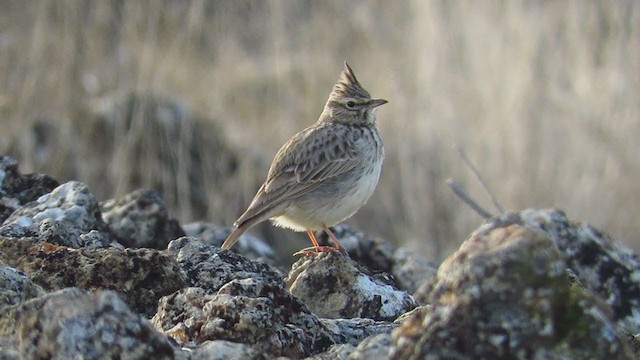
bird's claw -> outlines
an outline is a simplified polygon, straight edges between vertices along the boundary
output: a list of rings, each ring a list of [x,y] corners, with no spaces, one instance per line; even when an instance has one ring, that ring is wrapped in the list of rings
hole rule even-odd
[[[293,254],[295,256],[315,256],[323,252],[341,252],[340,249],[330,246],[311,246],[313,247],[308,247],[300,250]]]

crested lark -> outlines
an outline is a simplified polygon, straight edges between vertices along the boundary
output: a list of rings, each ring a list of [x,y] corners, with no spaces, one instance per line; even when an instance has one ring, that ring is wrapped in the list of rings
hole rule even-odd
[[[265,181],[246,210],[234,224],[236,228],[222,244],[222,249],[232,248],[239,236],[255,225],[270,218],[275,225],[298,231],[306,231],[314,246],[301,250],[300,254],[325,251],[337,251],[343,249],[339,242],[328,228],[352,216],[370,198],[377,184],[383,163],[384,150],[380,133],[376,126],[375,108],[386,103],[385,99],[373,99],[357,80],[351,68],[345,63],[345,67],[338,81],[333,88],[317,122],[293,136],[278,151],[272,163]],[[315,238],[313,230],[324,229],[336,247],[320,246]]]

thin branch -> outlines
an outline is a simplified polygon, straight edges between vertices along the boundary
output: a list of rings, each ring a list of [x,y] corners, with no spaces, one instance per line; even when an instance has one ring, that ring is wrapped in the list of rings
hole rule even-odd
[[[459,153],[461,157],[470,168],[478,181],[481,185],[483,189],[496,208],[502,214],[504,211],[503,207],[499,204],[491,192],[477,169],[460,146],[456,145],[456,149]]]
[[[452,191],[465,203],[474,210],[478,214],[485,219],[491,218],[493,215],[487,211],[475,202],[467,193],[462,187],[462,186],[452,179],[448,179],[447,184]]]

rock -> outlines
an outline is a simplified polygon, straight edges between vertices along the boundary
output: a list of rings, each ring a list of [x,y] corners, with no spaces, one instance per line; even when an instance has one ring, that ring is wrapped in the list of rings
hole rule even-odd
[[[254,279],[233,280],[213,296],[200,288],[187,288],[161,299],[158,311],[151,321],[156,327],[183,344],[196,345],[213,340],[224,340],[247,344],[260,353],[266,353],[272,356],[284,356],[299,358],[323,351],[333,343],[330,335],[319,320],[300,302],[280,287],[260,282]]]
[[[358,345],[364,339],[371,336],[381,334],[390,334],[391,331],[398,326],[398,324],[385,321],[377,321],[365,318],[341,319],[331,319],[321,318],[320,321],[332,335],[333,341],[337,344],[345,344]]]
[[[166,336],[156,331],[147,320],[132,312],[116,293],[109,291],[99,291],[91,295],[78,289],[70,288],[51,293],[8,308],[0,314],[0,336],[17,336],[19,354],[26,359],[170,359],[174,359],[174,351]]]
[[[234,360],[257,359],[266,359],[266,357],[262,354],[248,345],[224,340],[215,340],[211,341],[206,341],[195,349],[192,353],[191,360]]]
[[[265,263],[249,260],[231,251],[223,251],[219,248],[205,243],[197,238],[184,237],[173,241],[168,245],[168,250],[173,253],[182,271],[186,274],[189,286],[202,288],[210,294],[214,294],[224,285],[234,279],[254,278],[263,283],[281,287],[284,285],[281,274]]]
[[[1,264],[0,265],[0,309],[8,305],[14,305],[25,301],[32,298],[44,295],[45,291],[39,286],[31,281],[31,279],[24,273],[14,268]]]
[[[407,318],[393,333],[394,345],[391,352],[391,358],[413,359],[422,358],[442,359],[455,358],[500,358],[521,359],[568,358],[631,359],[628,344],[611,319],[610,308],[579,286],[572,285],[565,272],[565,263],[554,242],[541,231],[517,225],[505,225],[504,227],[483,226],[464,242],[458,251],[444,261],[438,270],[437,279],[427,299],[430,305]]]
[[[322,353],[314,355],[310,357],[305,358],[305,360],[343,360],[347,359],[349,355],[355,351],[355,346],[350,344],[337,344],[331,346],[328,350]]]
[[[245,232],[231,250],[250,259],[264,262],[270,265],[275,265],[275,260],[276,256],[273,248],[261,239]],[[195,223],[187,224],[183,226],[186,236],[199,238],[204,243],[218,247],[220,247],[226,238],[230,234],[231,229],[218,226],[210,223],[197,222]]]
[[[0,360],[21,360],[25,359],[21,356],[17,346],[17,341],[12,339],[0,337]]]
[[[133,248],[146,248],[165,249],[170,241],[184,236],[184,232],[176,220],[169,217],[165,202],[160,194],[154,190],[140,189],[116,199],[106,201],[100,204],[103,219],[109,226],[117,241],[126,247]]]
[[[632,352],[635,356],[634,359],[639,359],[640,357],[640,334],[637,334],[633,335],[629,334],[628,336],[629,344],[630,342],[632,348]]]
[[[436,275],[427,279],[416,291],[413,295],[415,300],[420,304],[427,304],[428,302],[429,294],[435,284],[436,280],[437,280]]]
[[[0,156],[0,243],[0,359],[55,358],[92,358],[262,359],[280,357],[321,359],[452,358],[633,358],[639,354],[640,312],[640,261],[637,256],[589,225],[571,222],[558,210],[530,210],[504,214],[485,223],[438,269],[424,257],[339,224],[334,231],[354,260],[336,253],[324,253],[296,261],[285,280],[275,265],[273,248],[250,235],[242,238],[233,252],[219,249],[229,230],[200,222],[185,226],[185,238],[178,222],[170,218],[161,194],[143,189],[99,205],[92,193],[80,181],[59,185],[47,175],[21,175],[14,159]],[[418,307],[412,292],[426,305]],[[153,315],[152,325],[142,317]],[[324,234],[319,241],[329,244]]]
[[[425,257],[401,247],[397,247],[384,239],[376,238],[362,232],[353,229],[347,225],[340,224],[333,227],[334,234],[339,240],[353,260],[374,272],[390,274],[394,283],[398,288],[412,294],[423,284],[434,277],[437,271],[437,265],[430,261]],[[320,244],[333,246],[326,233],[321,232],[317,236]]]
[[[203,303],[207,301],[204,296],[207,296],[206,291],[201,288],[193,287],[188,287],[177,291],[172,294],[162,297],[159,301],[157,310],[151,321],[155,328],[166,333],[182,345],[190,345],[195,346],[199,344],[198,337],[200,333],[200,327],[204,325]]]
[[[410,295],[367,274],[360,270],[354,261],[338,253],[322,253],[312,257],[304,257],[294,264],[285,281],[288,289],[292,294],[299,298],[316,314],[321,317],[332,318],[347,318],[362,317],[377,320],[391,320],[405,312],[414,308],[417,304]]]
[[[56,187],[53,191],[42,196],[36,200],[28,203],[15,210],[4,222],[0,228],[0,236],[9,237],[37,237],[41,240],[54,244],[76,248],[85,247],[96,248],[105,247],[110,244],[109,236],[97,237],[82,237],[81,235],[94,231],[108,233],[107,227],[102,220],[98,202],[85,184],[76,181],[72,181]],[[96,243],[84,243],[89,240],[101,241]]]
[[[0,222],[6,220],[16,209],[25,204],[35,200],[44,195],[50,192],[59,185],[57,181],[48,175],[38,174],[21,174],[18,167],[18,162],[14,159],[8,156],[2,156],[0,159]]]
[[[222,251],[195,238],[184,238],[171,241],[169,248],[187,276],[191,287],[161,298],[158,310],[152,321],[156,327],[186,346],[196,346],[207,341],[223,340],[247,344],[260,353],[265,353],[271,356],[284,356],[299,358],[321,352],[334,343],[334,336],[317,317],[302,302],[285,290],[282,275],[264,263],[249,260],[231,251]]]
[[[529,210],[513,213],[507,213],[488,222],[484,227],[505,226],[509,224],[517,224],[544,231],[557,245],[568,268],[575,274],[581,285],[610,305],[614,313],[614,319],[629,332],[635,334],[640,333],[640,260],[637,255],[621,244],[614,241],[608,236],[587,224],[570,221],[562,211],[556,210]]]
[[[382,360],[389,359],[389,355],[393,342],[391,334],[383,333],[368,337],[358,345],[352,353],[348,357],[349,360]]]
[[[419,289],[422,284],[432,281],[436,276],[438,267],[432,262],[423,257],[412,252],[406,248],[400,247],[395,250],[392,257],[392,263],[390,272],[394,277],[399,288],[413,294]]]
[[[186,280],[177,263],[172,257],[160,251],[152,249],[122,249],[113,247],[104,249],[76,249],[40,242],[33,238],[13,239],[0,239],[0,261],[26,272],[33,281],[48,290],[55,290],[75,286],[85,289],[107,289],[116,290],[134,311],[150,316],[155,312],[159,298],[186,286]]]
[[[332,227],[332,231],[344,247],[351,259],[365,266],[373,271],[390,272],[393,264],[393,254],[395,250],[395,246],[383,239],[373,237],[365,233],[356,230],[345,224],[340,224]],[[325,232],[321,230],[317,237],[320,244],[334,246]]]
[[[350,344],[340,344],[331,346],[327,351],[308,358],[306,360],[332,360],[337,359],[352,360],[384,360],[389,359],[389,353],[393,343],[391,334],[385,333],[372,335],[359,342],[357,346]]]

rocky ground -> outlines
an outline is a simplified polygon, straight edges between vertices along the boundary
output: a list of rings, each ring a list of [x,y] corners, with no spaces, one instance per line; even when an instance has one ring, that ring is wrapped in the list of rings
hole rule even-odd
[[[632,359],[640,357],[640,259],[633,253],[590,225],[571,221],[559,210],[526,210],[502,215],[484,222],[440,267],[413,253],[344,226],[334,229],[350,256],[333,253],[302,257],[288,269],[280,267],[269,245],[252,236],[243,236],[232,252],[218,248],[229,230],[205,223],[181,224],[170,218],[162,196],[151,190],[139,190],[117,199],[99,202],[85,184],[75,181],[61,184],[47,175],[20,173],[16,160],[2,156],[0,166],[0,359],[267,359],[271,358],[356,359]]]

